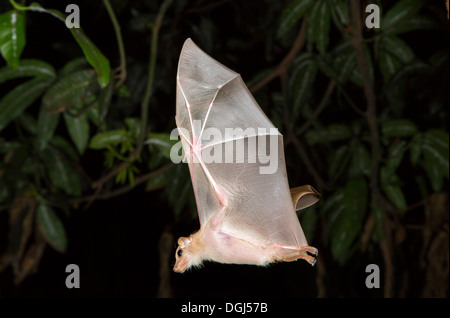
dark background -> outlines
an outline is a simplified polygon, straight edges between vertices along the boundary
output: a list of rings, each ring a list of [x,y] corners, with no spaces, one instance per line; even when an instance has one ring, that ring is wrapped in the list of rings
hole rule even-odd
[[[381,250],[376,244],[370,246],[367,252],[356,251],[342,264],[335,260],[318,231],[310,243],[319,248],[322,265],[313,267],[303,261],[275,264],[263,268],[243,265],[225,265],[207,262],[202,269],[194,269],[183,274],[172,273],[171,269],[175,261],[176,239],[198,229],[198,221],[195,217],[195,206],[187,204],[179,215],[175,215],[166,190],[146,191],[143,184],[125,194],[108,200],[97,200],[86,210],[74,208],[69,215],[60,213],[69,241],[67,252],[62,255],[47,245],[36,273],[29,275],[17,286],[11,266],[0,272],[0,297],[307,297],[383,297],[385,267]],[[274,40],[280,14],[288,1],[229,1],[177,1],[169,7],[161,27],[155,77],[154,93],[149,110],[149,125],[152,131],[169,132],[175,127],[175,81],[178,56],[184,40],[189,37],[214,58],[240,73],[245,81],[252,79],[261,70],[278,64],[287,53],[299,23],[289,37],[278,42]],[[122,29],[127,58],[128,76],[126,84],[131,94],[128,100],[115,98],[108,117],[111,127],[119,126],[122,118],[129,115],[138,116],[146,78],[151,32],[145,24],[154,21],[160,1],[111,1]],[[27,43],[21,58],[43,59],[58,69],[69,60],[82,54],[69,32],[60,22],[48,15],[29,12],[27,16]],[[398,297],[424,297],[428,270],[420,265],[422,234],[419,230],[407,230],[407,239],[395,248],[392,259],[395,273],[394,295]],[[77,1],[81,12],[81,24],[85,32],[110,61],[113,69],[119,64],[119,58],[115,35],[108,15],[101,1]],[[417,56],[425,59],[438,50],[448,50],[448,24],[446,20],[444,0],[428,8],[424,12],[434,17],[439,16],[441,24],[437,30],[408,33],[404,37]],[[292,186],[303,184],[314,184],[314,179],[304,172],[293,147],[287,147],[286,152],[288,172]],[[103,153],[88,149],[81,159],[81,164],[91,177],[97,180],[103,170]],[[421,109],[428,106],[414,103],[414,91],[404,96],[409,104],[408,118],[424,128],[434,126],[428,121],[422,124],[423,116]],[[381,289],[369,289],[365,287],[366,265],[379,264],[381,272]],[[81,288],[69,290],[65,286],[67,264],[78,264],[81,272]],[[324,123],[338,122],[349,123],[346,113],[339,109],[332,97],[331,105],[321,118]],[[3,209],[0,213],[0,252],[5,250],[7,245],[8,215]],[[404,223],[424,225],[426,217],[426,208],[411,210]],[[64,12],[65,5],[74,1],[42,1],[41,5]],[[275,80],[262,90],[262,95],[281,90],[279,81]],[[436,127],[448,129],[442,118],[448,120],[448,108],[433,122]],[[331,27],[329,47],[335,46],[341,36],[335,28]],[[315,83],[314,91],[323,91],[328,81],[320,76]],[[447,287],[436,297],[448,297],[448,244],[441,252],[447,254]],[[418,202],[417,194],[412,191],[407,193],[408,202]],[[11,9],[7,1],[1,0],[0,13]],[[159,244],[167,244],[170,248],[163,253],[158,250]],[[355,93],[355,98],[363,109],[364,99]],[[393,6],[390,1],[381,1],[383,9]],[[1,87],[2,93],[13,87],[12,83]],[[441,86],[448,88],[448,73]],[[162,267],[168,267],[169,276],[161,273]],[[169,280],[167,285],[161,285],[161,276]],[[1,134],[15,135],[10,129]],[[423,87],[437,84],[424,82]],[[167,240],[161,241],[162,234],[167,235]],[[448,93],[443,105],[448,105]],[[407,166],[403,174],[409,175]],[[442,193],[448,193],[446,185]]]

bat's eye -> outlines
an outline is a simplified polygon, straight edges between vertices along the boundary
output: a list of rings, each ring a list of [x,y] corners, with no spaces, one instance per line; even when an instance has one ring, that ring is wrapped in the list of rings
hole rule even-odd
[[[182,255],[182,249],[179,249],[177,253],[177,254],[180,258]]]

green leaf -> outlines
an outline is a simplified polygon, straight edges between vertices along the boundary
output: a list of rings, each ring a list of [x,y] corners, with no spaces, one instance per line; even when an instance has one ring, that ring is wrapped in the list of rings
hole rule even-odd
[[[336,18],[337,16],[337,21],[335,21],[337,25],[337,27],[342,27],[348,25],[349,21],[348,9],[348,5],[346,1],[344,0],[332,0],[331,4],[334,11]]]
[[[332,178],[336,178],[338,174],[341,170],[345,168],[346,164],[348,162],[347,158],[349,157],[349,146],[347,145],[343,145],[331,154],[331,157],[329,161],[328,168],[328,173],[331,179]]]
[[[394,35],[390,34],[382,37],[381,42],[380,40],[380,45],[383,50],[388,52],[395,57],[400,61],[405,64],[411,62],[414,58],[414,53],[412,49],[400,38]]]
[[[184,164],[177,164],[174,169],[170,169],[170,175],[169,180],[172,180],[168,184],[168,197],[173,209],[175,217],[178,217],[181,213],[184,207],[188,204],[189,200],[194,200],[194,195],[188,167]]]
[[[45,111],[41,105],[40,111],[38,117],[37,129],[38,141],[38,149],[41,151],[45,149],[48,143],[51,139],[58,124],[59,120],[59,114],[51,114]]]
[[[345,188],[340,188],[324,200],[324,203],[319,212],[327,217],[326,232],[331,235],[331,233],[335,227],[336,223],[344,209],[344,204]]]
[[[90,142],[89,147],[93,149],[101,149],[106,148],[109,146],[114,146],[119,144],[127,140],[128,139],[128,135],[126,130],[124,129],[119,129],[117,130],[112,130],[98,133],[92,137]]]
[[[368,45],[364,44],[364,50],[365,56],[369,70],[370,78],[373,83],[374,81],[374,72],[373,59],[370,52]],[[355,60],[355,66],[352,73],[351,72],[350,80],[356,84],[360,86],[362,86],[363,81],[361,73],[359,69],[359,67],[357,67],[356,58],[354,54],[354,52],[352,52],[353,57]]]
[[[402,210],[406,209],[407,205],[403,192],[400,186],[400,181],[397,175],[392,172],[388,167],[385,166],[380,169],[380,174],[381,186],[383,191],[389,200],[397,209]]]
[[[80,158],[77,152],[70,142],[60,136],[56,135],[54,136],[53,136],[50,142],[51,145],[63,153],[71,160],[75,162],[79,162]]]
[[[80,154],[83,154],[88,144],[89,140],[89,125],[88,118],[86,113],[82,113],[81,115],[77,116],[72,116],[64,112],[64,118],[68,132],[77,149]]]
[[[83,100],[95,94],[98,89],[97,83],[93,80],[95,76],[95,72],[92,70],[83,70],[68,75],[62,78],[51,87],[46,93],[43,98],[43,105],[46,111],[51,112],[58,112],[63,111],[77,105],[81,104]]]
[[[290,90],[293,95],[293,105],[291,117],[291,122],[296,122],[307,100],[311,93],[311,89],[317,74],[317,65],[314,60],[310,58],[311,56],[308,52],[300,56],[294,63],[292,68],[293,70],[290,76],[290,84],[289,82]]]
[[[34,59],[30,59],[26,60],[21,60],[17,68],[15,69],[10,66],[6,66],[0,69],[0,83],[13,79],[25,77],[37,77],[37,76],[53,78],[56,76],[54,68],[49,64],[43,61]]]
[[[102,124],[107,114],[111,99],[112,95],[114,91],[114,82],[113,78],[111,78],[108,84],[100,90],[98,101],[99,124],[100,125]],[[113,75],[111,72],[111,76]]]
[[[389,200],[397,209],[402,210],[406,209],[407,205],[405,197],[402,190],[400,186],[387,186],[383,189],[386,195]]]
[[[353,147],[352,152],[352,158],[349,167],[349,177],[354,178],[359,177],[364,175],[369,176],[370,174],[370,154],[366,147],[362,143],[358,141]]]
[[[343,263],[347,257],[349,257],[351,246],[361,231],[363,221],[366,213],[368,199],[368,187],[366,182],[362,177],[357,179],[350,179],[347,183],[344,190],[343,203],[344,209],[340,214],[332,231],[330,239],[331,239],[331,250],[333,257],[341,263]]]
[[[109,61],[101,52],[80,29],[75,28],[71,28],[70,30],[75,39],[80,46],[87,60],[91,65],[97,72],[98,82],[102,88],[109,84],[110,76],[110,65]]]
[[[447,179],[449,178],[449,136],[446,132],[439,130],[435,129],[431,129],[426,131],[424,135],[423,151],[425,156],[427,171],[434,173],[432,174],[438,173]],[[431,171],[431,166],[434,166],[432,170]]]
[[[380,27],[385,30],[391,28],[395,29],[397,27],[401,27],[401,25],[409,20],[414,14],[418,12],[424,3],[423,0],[403,0],[397,2],[384,16],[381,21]]]
[[[331,17],[331,9],[330,5],[326,3],[322,0],[318,0],[315,5],[312,9],[310,19],[309,17],[308,22],[313,26],[312,32],[313,40],[315,43],[318,50],[321,55],[325,54],[328,45],[329,39],[329,33]]]
[[[64,191],[67,195],[74,196],[81,196],[81,182],[79,174],[68,160],[56,150],[51,148],[47,148],[43,153],[43,160],[45,165],[46,165],[50,180],[52,184],[56,189]]]
[[[132,138],[137,139],[139,138],[141,131],[141,122],[140,118],[134,117],[135,118],[131,117],[129,118],[125,118],[125,122],[129,133]]]
[[[420,61],[413,61],[407,64],[401,65],[397,62],[394,61],[395,67],[393,68],[394,72],[392,74],[391,70],[387,71],[383,76],[385,81],[389,83],[385,86],[385,90],[389,100],[395,100],[399,94],[399,99],[402,99],[404,94],[402,89],[403,82],[405,78],[409,78],[418,74],[427,72],[429,70],[429,66],[425,63]],[[382,72],[386,72],[383,69]]]
[[[34,117],[26,112],[22,112],[20,116],[19,115],[18,120],[22,127],[31,134],[34,135],[36,135],[37,131],[37,123]]]
[[[407,141],[403,140],[402,141],[398,141],[391,144],[388,150],[388,154],[386,162],[386,168],[390,171],[388,172],[394,173],[400,164],[407,149]]]
[[[8,125],[10,121],[14,119],[18,116],[39,97],[48,86],[50,86],[51,82],[48,78],[37,77],[16,87],[4,96],[0,101],[0,131]]]
[[[397,72],[401,65],[400,61],[387,51],[382,51],[380,55],[379,62],[379,66],[385,83],[389,82],[391,79]]]
[[[144,142],[149,145],[150,151],[152,151],[153,147],[156,147],[164,157],[170,159],[170,154],[171,148],[179,141],[175,140],[171,140],[170,138],[170,134],[164,133],[150,133],[148,134],[147,135],[147,140]]]
[[[353,50],[348,50],[341,51],[336,57],[333,62],[333,67],[335,70],[339,70],[336,77],[336,81],[341,84],[345,84],[357,67],[355,55]]]
[[[295,25],[312,6],[314,2],[313,0],[292,0],[286,7],[283,11],[281,15],[279,29],[278,27],[277,37],[280,38]]]
[[[393,31],[394,34],[399,34],[408,32],[416,30],[434,30],[439,28],[439,25],[436,20],[429,16],[417,14],[409,18],[405,21],[396,27]]]
[[[49,245],[57,251],[61,253],[65,252],[67,248],[67,238],[65,229],[63,224],[57,215],[51,207],[47,204],[43,202],[40,202],[37,208],[37,220],[42,233],[43,233],[45,239]]]
[[[105,87],[108,83],[110,78],[110,70],[109,61],[101,52],[90,40],[83,32],[81,28],[69,28],[70,31],[78,44],[81,48],[87,60],[96,71],[97,73],[98,82],[101,87]],[[16,9],[25,11],[28,10],[39,12],[47,13],[55,17],[59,20],[65,23],[66,16],[58,10],[50,9],[46,9],[37,3],[33,3],[28,7],[21,5],[17,4],[14,0],[10,0],[10,1]]]
[[[306,139],[309,144],[324,143],[329,142],[349,139],[352,135],[350,128],[346,125],[340,124],[330,124],[327,128],[323,129],[318,129],[310,130],[305,134]]]
[[[90,68],[89,64],[85,58],[84,57],[80,57],[71,60],[64,65],[59,73],[60,76],[65,76],[71,73],[72,73]]]
[[[13,10],[6,13],[0,14],[0,52],[3,57],[10,66],[14,69],[18,67],[20,60],[20,56],[25,46],[26,41],[25,30],[25,20],[24,13]]]
[[[420,156],[422,152],[423,143],[422,139],[423,139],[421,134],[420,133],[416,133],[410,142],[410,161],[413,166],[414,166],[418,163]]]
[[[386,121],[381,124],[381,130],[383,138],[396,137],[408,137],[414,135],[417,131],[417,126],[411,121],[407,119],[395,119]]]
[[[424,155],[425,160],[424,167],[426,171],[432,187],[434,192],[438,192],[442,190],[444,176],[440,170],[439,166],[436,162],[436,158],[431,151],[426,151],[425,150]]]

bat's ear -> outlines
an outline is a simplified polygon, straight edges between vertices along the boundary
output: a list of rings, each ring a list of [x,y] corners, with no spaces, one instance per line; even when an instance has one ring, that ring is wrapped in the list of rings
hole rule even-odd
[[[189,245],[191,241],[191,239],[186,237],[180,237],[178,240],[178,245],[182,248],[183,248]]]
[[[319,201],[320,197],[320,195],[312,186],[308,185],[304,185],[304,186],[297,187],[290,190],[294,206],[296,210],[300,210],[308,207],[314,204]]]

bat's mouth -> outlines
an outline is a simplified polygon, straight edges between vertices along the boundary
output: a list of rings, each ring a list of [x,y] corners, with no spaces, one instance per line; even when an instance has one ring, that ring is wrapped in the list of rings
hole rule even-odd
[[[178,273],[182,273],[186,270],[188,263],[186,259],[182,259],[184,260],[178,260],[174,266],[173,270]]]

